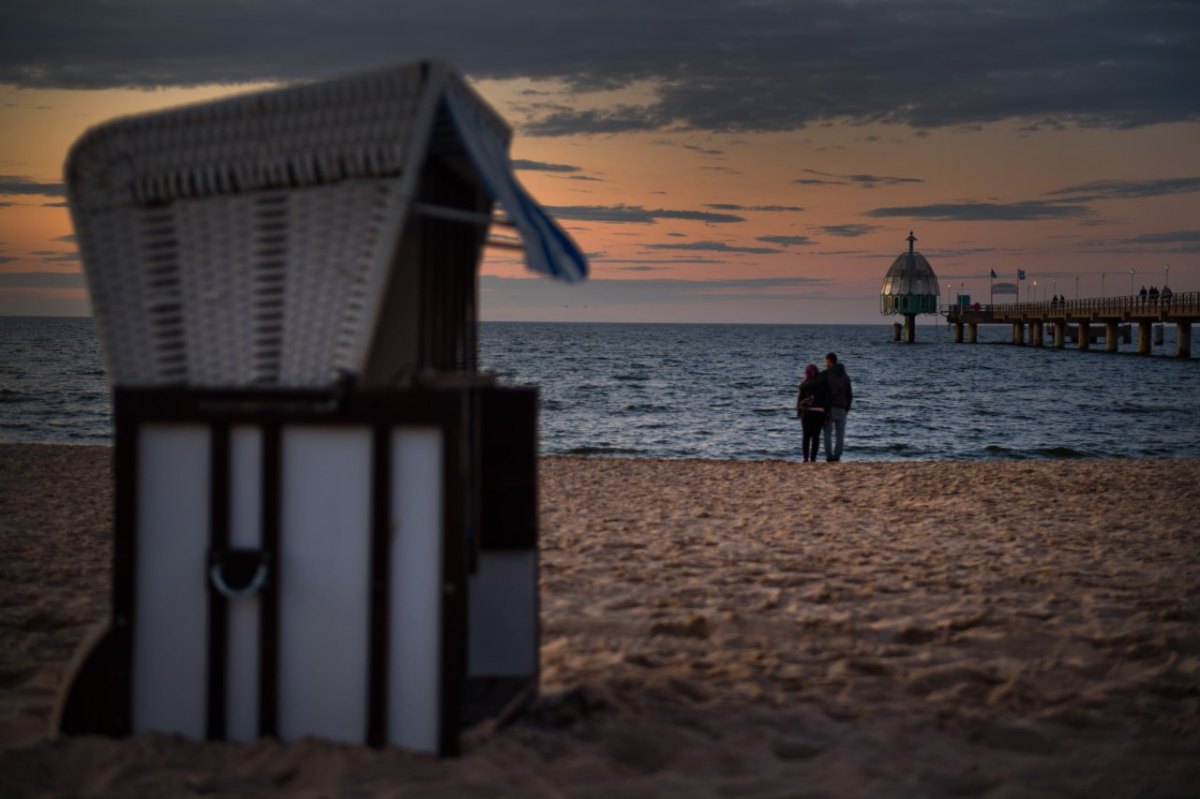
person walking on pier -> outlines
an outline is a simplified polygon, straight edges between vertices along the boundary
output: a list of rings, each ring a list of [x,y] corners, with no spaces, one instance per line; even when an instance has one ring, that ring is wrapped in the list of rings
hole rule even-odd
[[[815,364],[811,363],[806,366],[804,379],[799,388],[798,410],[802,424],[802,440],[803,458],[805,462],[816,462],[819,451],[821,432],[826,422],[829,396],[827,386],[820,376],[819,368]]]
[[[841,461],[847,416],[852,404],[852,382],[843,365],[839,363],[836,353],[830,352],[825,357],[825,371],[819,376],[827,387],[829,399],[829,409],[824,428],[824,439],[827,461],[834,462]],[[836,444],[832,440],[836,432]]]

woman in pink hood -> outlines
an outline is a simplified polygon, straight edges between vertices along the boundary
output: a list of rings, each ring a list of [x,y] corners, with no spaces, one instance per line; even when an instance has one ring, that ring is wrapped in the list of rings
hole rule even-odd
[[[819,380],[819,368],[810,362],[805,369],[804,379],[799,387],[798,404],[797,408],[802,424],[803,438],[802,442],[803,458],[805,462],[816,461],[819,449],[821,431],[825,423],[828,404],[827,390],[823,381]]]

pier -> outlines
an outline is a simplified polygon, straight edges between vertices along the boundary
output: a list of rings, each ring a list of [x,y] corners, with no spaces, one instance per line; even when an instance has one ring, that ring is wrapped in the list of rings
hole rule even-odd
[[[1173,293],[1168,299],[1147,299],[1138,295],[1068,300],[1061,302],[1031,302],[1004,304],[945,305],[941,312],[954,328],[955,343],[976,343],[979,324],[1007,324],[1012,326],[1012,344],[1044,347],[1047,329],[1053,334],[1051,347],[1064,348],[1070,332],[1078,350],[1087,350],[1102,328],[1105,352],[1117,352],[1121,325],[1137,326],[1137,355],[1150,355],[1152,329],[1155,324],[1176,326],[1176,356],[1182,358],[1191,358],[1191,325],[1200,320],[1200,292]]]

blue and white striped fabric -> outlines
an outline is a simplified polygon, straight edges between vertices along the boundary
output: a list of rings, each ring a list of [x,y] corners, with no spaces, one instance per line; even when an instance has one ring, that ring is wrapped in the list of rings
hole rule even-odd
[[[462,137],[463,144],[490,191],[511,217],[524,242],[527,266],[532,270],[570,283],[587,278],[588,261],[572,239],[517,181],[506,149],[493,134],[481,125],[469,107],[450,91],[443,94],[446,106]]]

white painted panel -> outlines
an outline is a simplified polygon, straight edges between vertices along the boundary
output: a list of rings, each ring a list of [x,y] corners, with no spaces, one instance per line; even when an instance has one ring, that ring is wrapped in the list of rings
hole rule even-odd
[[[347,742],[363,742],[366,730],[370,539],[371,435],[369,429],[356,427],[323,428],[295,426],[283,429],[281,445],[282,488],[279,577],[280,648],[278,729],[282,739],[290,740],[309,735]]]
[[[242,742],[252,742],[258,739],[260,601],[257,597],[229,600],[227,617],[228,631],[226,717],[226,739]],[[234,548],[256,549],[261,546],[261,497],[262,434],[260,429],[246,425],[232,428],[230,439],[230,494],[229,545]]]
[[[197,739],[206,736],[207,664],[207,551],[209,539],[209,430],[199,425],[144,425],[138,433],[137,497],[135,559],[135,598],[133,644],[133,730],[180,733]]]
[[[537,655],[536,554],[534,550],[481,551],[478,572],[471,577],[469,605],[469,674],[475,676],[531,676],[535,673]]]
[[[392,435],[391,521],[392,525],[389,670],[388,742],[419,751],[435,752],[438,747],[441,679],[442,571],[442,431],[436,428],[396,428]]]

